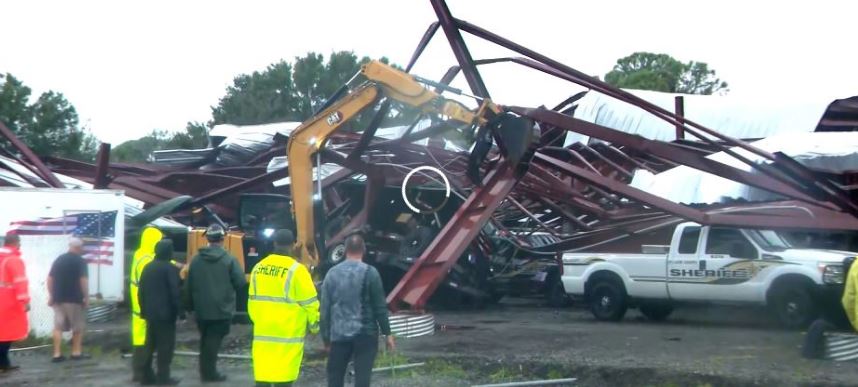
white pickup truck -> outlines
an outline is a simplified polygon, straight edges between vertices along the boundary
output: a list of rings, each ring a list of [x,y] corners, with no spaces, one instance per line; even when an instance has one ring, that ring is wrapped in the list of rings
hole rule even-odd
[[[858,255],[852,252],[794,248],[775,231],[703,226],[695,223],[682,223],[662,240],[670,245],[646,245],[653,239],[644,235],[632,238],[620,246],[627,250],[635,248],[642,253],[620,253],[607,251],[590,253],[568,252],[562,255],[562,281],[565,291],[574,298],[585,298],[596,319],[611,321],[621,320],[629,307],[638,307],[647,318],[661,321],[671,313],[675,304],[689,302],[744,304],[769,306],[783,325],[794,328],[805,326],[824,311],[837,311],[843,282],[842,261],[847,257]]]

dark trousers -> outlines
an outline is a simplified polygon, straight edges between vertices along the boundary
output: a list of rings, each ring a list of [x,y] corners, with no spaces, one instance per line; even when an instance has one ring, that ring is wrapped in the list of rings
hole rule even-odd
[[[141,376],[143,381],[165,382],[170,380],[170,366],[174,354],[176,333],[176,325],[175,321],[165,321],[147,320],[147,326],[146,343],[144,349],[144,356],[143,369]],[[157,353],[157,374],[153,373],[152,366],[154,353]]]
[[[355,387],[370,387],[372,369],[378,350],[378,336],[374,335],[361,335],[347,341],[332,341],[327,364],[328,387],[340,387],[344,386],[345,375],[349,361],[353,359],[354,363],[355,379]]]
[[[257,381],[255,385],[257,387],[291,387],[293,384],[293,382],[261,382]]]
[[[146,354],[145,341],[143,346],[132,346],[132,368],[133,374],[132,381],[137,382],[142,381],[143,373],[145,369],[145,360]]]
[[[218,377],[217,366],[218,353],[223,340],[230,330],[230,320],[197,320],[198,328],[200,332],[200,348],[199,369],[202,380],[211,379]]]
[[[12,342],[0,342],[0,369],[4,369],[10,367],[11,365],[9,357],[9,353]]]

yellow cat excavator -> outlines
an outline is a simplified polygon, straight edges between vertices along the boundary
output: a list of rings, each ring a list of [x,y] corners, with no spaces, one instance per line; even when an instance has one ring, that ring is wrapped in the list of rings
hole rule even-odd
[[[287,147],[288,168],[291,181],[292,206],[297,234],[297,247],[300,251],[300,261],[309,267],[316,267],[319,263],[320,250],[315,238],[314,199],[319,200],[319,195],[314,196],[313,177],[313,156],[322,150],[328,138],[345,124],[383,99],[397,102],[420,111],[425,114],[434,114],[465,125],[483,125],[493,116],[501,112],[489,99],[482,99],[479,108],[475,111],[470,110],[458,101],[448,99],[427,88],[415,77],[378,61],[372,61],[362,67],[360,74],[366,79],[350,92],[301,125],[291,134]]]
[[[315,216],[317,201],[321,201],[321,192],[314,192],[313,176],[314,158],[323,150],[330,136],[350,123],[361,123],[358,118],[362,112],[377,113],[382,109],[371,109],[382,103],[396,103],[425,115],[434,115],[463,126],[483,127],[494,118],[503,114],[500,108],[488,99],[478,98],[479,104],[477,110],[471,110],[459,102],[442,96],[423,85],[428,85],[462,94],[456,89],[414,76],[378,61],[373,61],[363,65],[358,75],[344,87],[338,97],[333,97],[324,108],[293,131],[287,145],[287,156],[291,195],[291,219],[280,219],[277,224],[287,225],[296,231],[296,247],[300,254],[299,260],[311,269],[319,265],[321,253],[316,238]],[[245,217],[250,213],[244,207],[289,206],[286,196],[265,194],[244,194],[241,199],[239,214],[240,231],[232,230],[227,233],[226,247],[249,270],[259,257],[260,247],[248,247],[245,239],[261,230],[243,230]],[[501,137],[511,137],[506,143],[514,144],[514,150],[506,150],[506,157],[517,160],[528,146],[532,135],[529,131],[514,133],[500,131]],[[205,241],[201,230],[192,230],[189,236],[188,256],[192,257]],[[278,212],[277,218],[289,217],[282,212]],[[360,77],[362,82],[353,82]]]

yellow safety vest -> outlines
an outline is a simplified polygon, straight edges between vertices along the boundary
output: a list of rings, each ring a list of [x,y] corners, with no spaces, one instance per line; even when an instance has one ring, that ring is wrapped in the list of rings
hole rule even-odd
[[[858,310],[857,305],[858,307],[858,259],[852,265],[847,275],[844,292],[841,301],[847,316],[850,321],[853,328],[858,331]]]
[[[152,227],[148,227],[143,230],[140,242],[140,246],[134,255],[131,266],[130,281],[130,290],[131,308],[132,312],[131,321],[132,342],[133,346],[145,346],[146,328],[146,321],[140,317],[140,307],[138,295],[139,281],[143,271],[146,266],[153,261],[155,254],[155,246],[163,237],[162,232],[156,228]]]
[[[296,381],[298,377],[303,356],[304,339],[308,329],[313,335],[319,331],[319,303],[314,283],[308,269],[291,257],[282,255],[272,254],[257,263],[252,270],[248,295],[248,313],[253,323],[253,335],[252,354],[255,381],[276,383]]]

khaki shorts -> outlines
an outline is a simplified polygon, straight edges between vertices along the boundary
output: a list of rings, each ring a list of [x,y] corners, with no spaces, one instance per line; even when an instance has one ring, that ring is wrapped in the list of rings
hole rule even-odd
[[[53,305],[54,315],[54,326],[56,330],[64,332],[68,331],[81,332],[85,329],[86,319],[85,313],[83,305],[74,303],[62,303]]]

